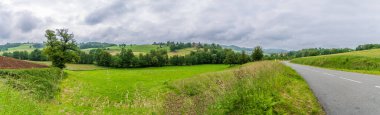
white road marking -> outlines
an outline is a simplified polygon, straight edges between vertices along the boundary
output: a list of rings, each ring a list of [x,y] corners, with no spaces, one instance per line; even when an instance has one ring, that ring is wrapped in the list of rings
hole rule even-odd
[[[335,75],[327,73],[323,73],[330,76],[335,76]]]
[[[375,86],[376,88],[380,88],[380,86]]]
[[[358,83],[362,83],[362,82],[350,79],[342,77],[338,77],[342,79],[343,79],[354,82]]]

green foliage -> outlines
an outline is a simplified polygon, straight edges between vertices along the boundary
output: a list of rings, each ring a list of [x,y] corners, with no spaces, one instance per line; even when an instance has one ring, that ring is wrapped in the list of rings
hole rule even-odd
[[[236,55],[233,51],[229,51],[226,53],[226,57],[223,62],[225,64],[231,64],[229,65],[237,64],[237,59],[236,61],[237,57]]]
[[[41,100],[48,100],[54,98],[55,95],[60,91],[59,87],[59,83],[65,76],[65,75],[60,69],[56,68],[49,68],[47,69],[39,69],[17,70],[0,70],[0,77],[4,82],[6,84],[13,88],[30,94],[35,98]]]
[[[132,66],[132,62],[133,60],[131,59],[135,57],[132,50],[130,49],[126,50],[125,48],[122,48],[121,53],[120,51],[119,57],[121,60],[120,64],[121,66],[121,67],[125,68],[130,67]]]
[[[357,52],[358,51],[363,50],[376,49],[380,48],[380,44],[363,44],[365,45],[360,45],[356,47]]]
[[[260,46],[256,46],[258,47],[255,47],[253,51],[252,56],[251,56],[253,61],[258,61],[262,60],[264,56],[262,48]]]
[[[36,61],[46,61],[47,59],[47,58],[43,53],[41,50],[37,49],[36,49],[32,51],[29,56],[29,60]]]
[[[237,69],[205,74],[189,78],[178,80],[168,83],[168,87],[173,91],[167,94],[165,112],[163,113],[178,114],[184,113],[189,114],[256,114],[260,115],[265,114],[324,114],[324,113],[321,107],[303,79],[292,69],[278,62],[271,62],[265,61],[246,65]]]
[[[47,39],[46,46],[44,49],[44,53],[50,58],[48,59],[52,61],[52,66],[55,67],[62,68],[60,69],[65,68],[65,64],[68,63],[77,61],[79,58],[76,52],[77,50],[78,52],[78,48],[76,44],[74,39],[74,35],[68,33],[68,29],[57,29],[56,32],[51,30],[47,30],[45,36]]]

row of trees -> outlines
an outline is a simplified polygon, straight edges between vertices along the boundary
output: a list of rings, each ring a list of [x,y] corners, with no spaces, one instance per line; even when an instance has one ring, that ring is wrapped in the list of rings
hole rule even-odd
[[[43,50],[36,49],[34,50],[33,51],[29,53],[26,51],[19,51],[9,52],[5,52],[4,51],[3,56],[10,57],[17,59],[24,60],[41,61],[47,61],[47,56],[41,51]]]
[[[100,66],[112,67],[123,68],[148,67],[159,67],[169,65],[174,65],[179,66],[186,65],[209,64],[228,64],[232,65],[237,64],[243,64],[252,61],[260,61],[263,57],[263,52],[261,47],[256,47],[254,51],[250,57],[244,50],[240,53],[235,52],[230,49],[221,49],[217,48],[209,49],[200,49],[196,51],[192,51],[189,55],[181,56],[176,55],[171,57],[168,56],[168,52],[165,50],[151,50],[149,53],[145,54],[134,55],[132,50],[128,49],[128,50],[123,48],[120,53],[114,56],[109,53],[103,49],[96,49],[92,50],[88,53],[82,52],[78,53],[80,59],[77,63],[84,64],[96,64]]]
[[[307,49],[303,49],[296,51],[292,51],[285,53],[276,53],[265,56],[265,59],[271,60],[272,59],[289,59],[303,57],[314,56],[325,55],[341,53],[350,52],[355,50],[348,48],[330,48],[332,49],[324,48],[309,48]]]
[[[365,45],[360,45],[357,47],[356,48],[357,51],[364,50],[375,49],[380,48],[380,44],[363,44]]]

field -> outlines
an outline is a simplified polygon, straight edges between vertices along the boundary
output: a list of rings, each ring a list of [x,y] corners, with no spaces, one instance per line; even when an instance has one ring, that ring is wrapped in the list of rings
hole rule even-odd
[[[258,62],[240,66],[230,67],[226,65],[175,66],[129,69],[123,69],[101,68],[91,67],[91,69],[79,71],[65,70],[67,77],[62,77],[62,75],[54,69],[50,69],[32,70],[0,70],[0,73],[13,73],[17,75],[25,74],[32,77],[22,77],[19,79],[14,79],[6,74],[0,74],[1,80],[5,84],[0,84],[0,96],[11,99],[12,101],[0,98],[0,114],[12,114],[16,113],[23,114],[27,113],[46,114],[175,114],[186,113],[193,114],[197,113],[222,114],[228,113],[233,114],[253,113],[260,114],[266,113],[293,114],[324,114],[315,98],[302,78],[289,68],[278,62]],[[16,87],[18,82],[6,82],[9,81],[24,81],[20,83],[32,88],[26,90],[21,88]],[[41,85],[35,84],[30,84],[35,79],[41,79]],[[42,80],[47,74],[50,79]],[[26,109],[17,109],[19,106]],[[34,88],[32,87],[45,87],[43,88]],[[73,66],[82,66],[80,65],[68,65]],[[23,104],[19,104],[22,100]],[[52,94],[55,94],[52,99]]]
[[[133,54],[137,55],[141,53],[146,53],[152,50],[156,50],[161,49],[169,51],[169,47],[168,47],[165,45],[163,45],[160,49],[160,46],[158,45],[128,45],[124,48],[129,49],[130,49],[135,53]],[[116,55],[118,52],[119,54],[122,48],[118,46],[111,46],[113,47],[108,47],[106,48],[108,52],[112,54],[112,55]],[[97,49],[95,48],[90,48],[88,49],[82,49],[83,51],[88,52],[93,49]]]
[[[171,56],[177,55],[180,56],[184,56],[188,54],[190,54],[191,51],[196,51],[196,48],[184,48],[186,49],[181,49],[173,52],[169,52],[168,55]]]
[[[375,74],[380,74],[380,49],[373,49],[371,50],[357,51],[345,53],[329,55],[311,57],[299,58],[291,60],[291,62],[296,63],[315,66],[323,67],[342,70],[349,71],[364,73]]]
[[[31,63],[26,61],[23,61],[12,58],[4,57],[0,56],[0,69],[18,69],[35,68],[46,68],[47,66],[40,64]]]

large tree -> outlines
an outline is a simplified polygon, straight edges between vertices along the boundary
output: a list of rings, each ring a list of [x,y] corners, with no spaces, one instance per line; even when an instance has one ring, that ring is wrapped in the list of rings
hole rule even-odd
[[[258,61],[262,60],[262,59],[264,56],[262,48],[259,46],[258,46],[254,48],[252,55],[252,60],[254,61]]]
[[[132,50],[130,49],[126,50],[125,48],[122,48],[121,53],[119,55],[120,60],[121,58],[121,63],[120,65],[125,68],[127,67],[131,67],[132,65],[132,59],[135,57]]]
[[[45,36],[47,39],[46,43],[45,41],[46,47],[44,48],[44,52],[49,58],[52,62],[52,66],[56,67],[61,68],[61,69],[66,67],[65,64],[77,61],[79,57],[76,52],[79,49],[74,39],[74,35],[68,33],[68,29],[57,29],[56,31],[50,30],[46,30],[46,32]]]

